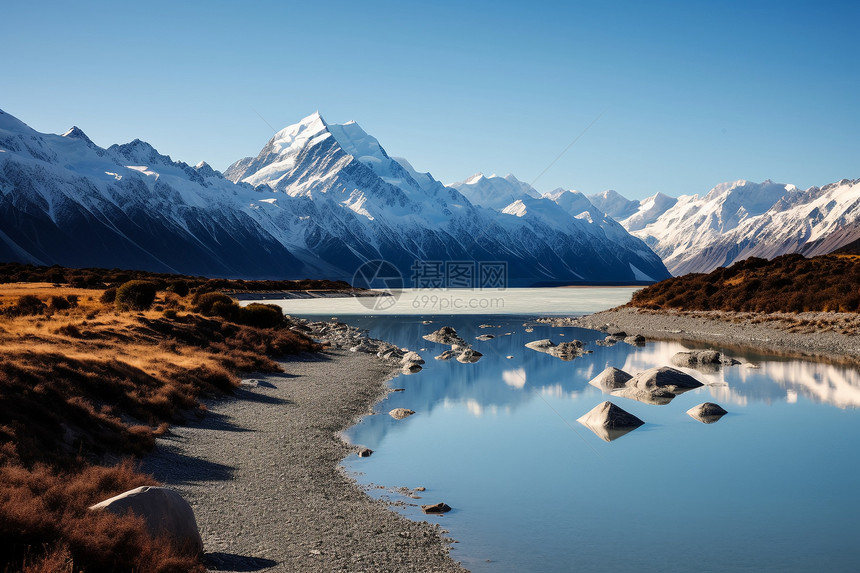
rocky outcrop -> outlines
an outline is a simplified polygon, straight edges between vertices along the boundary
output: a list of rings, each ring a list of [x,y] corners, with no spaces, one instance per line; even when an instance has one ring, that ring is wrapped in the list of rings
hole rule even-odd
[[[423,336],[424,339],[429,341],[451,346],[468,346],[468,344],[459,336],[454,328],[449,326],[444,326],[439,329],[429,334]]]
[[[166,535],[177,543],[177,546],[194,555],[203,552],[203,545],[192,508],[179,493],[169,488],[150,486],[143,486],[128,491],[93,505],[89,509],[95,511],[107,511],[120,516],[130,512],[143,518],[148,531],[154,536]]]
[[[451,346],[451,349],[435,357],[438,360],[449,360],[456,357],[457,361],[463,363],[475,363],[484,355],[473,349],[469,343],[459,336],[454,328],[449,326],[444,326],[439,329],[429,334],[422,336],[425,340]],[[476,338],[480,340],[487,340],[494,337],[491,335],[481,335]]]
[[[675,366],[693,368],[709,371],[718,369],[722,366],[729,366],[741,364],[739,361],[725,357],[720,352],[713,350],[698,350],[694,351],[677,352],[669,361]]]
[[[595,407],[586,414],[576,420],[587,427],[599,437],[608,442],[614,440],[644,424],[642,420],[610,402],[606,401]]]
[[[549,339],[543,339],[524,344],[527,348],[552,355],[565,361],[570,361],[577,357],[590,352],[584,349],[584,345],[582,341],[577,340],[556,344]]]
[[[688,410],[686,413],[695,419],[706,424],[710,424],[715,422],[728,413],[725,409],[718,405],[710,402],[705,402],[694,407]]]

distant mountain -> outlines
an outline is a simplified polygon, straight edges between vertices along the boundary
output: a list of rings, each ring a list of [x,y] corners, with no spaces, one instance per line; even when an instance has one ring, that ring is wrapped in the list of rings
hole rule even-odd
[[[383,258],[396,266],[410,285],[415,261],[448,262],[478,261],[506,263],[510,286],[546,283],[650,281],[669,276],[661,261],[642,242],[595,219],[600,213],[573,216],[519,182],[509,181],[512,193],[531,201],[521,213],[511,214],[474,204],[454,188],[445,187],[428,173],[418,173],[406,160],[390,158],[378,142],[355,123],[327,124],[318,113],[278,132],[256,156],[237,161],[222,174],[203,162],[193,167],[158,153],[150,144],[139,140],[102,149],[75,126],[62,136],[38,133],[10,115],[0,111],[0,259],[50,265],[120,267],[165,272],[247,278],[303,278],[308,276],[352,280],[355,270],[366,261]]]
[[[632,215],[639,209],[640,205],[639,201],[629,200],[613,190],[606,190],[604,192],[587,196],[590,202],[596,207],[611,217],[617,220],[624,219]]]
[[[685,195],[675,199],[659,194],[639,202],[639,209],[618,221],[632,234],[644,240],[663,260],[669,270],[676,276],[692,272],[707,272],[751,256],[770,258],[789,253],[812,255],[825,254],[860,238],[860,180],[845,180],[820,188],[814,187],[802,192],[792,185],[773,183],[770,179],[760,184],[741,180],[717,185],[705,196]]]

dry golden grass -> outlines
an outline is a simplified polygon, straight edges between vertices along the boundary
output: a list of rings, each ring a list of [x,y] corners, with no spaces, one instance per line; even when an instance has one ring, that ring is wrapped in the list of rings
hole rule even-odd
[[[198,570],[200,565],[163,541],[152,540],[134,519],[124,521],[90,514],[85,506],[136,486],[153,483],[150,477],[138,474],[131,463],[102,467],[110,460],[142,455],[153,446],[156,437],[200,407],[198,399],[203,394],[230,391],[243,371],[279,371],[270,355],[319,349],[315,343],[281,325],[271,329],[254,328],[188,312],[189,300],[169,292],[159,292],[151,311],[123,313],[100,301],[100,291],[60,287],[42,283],[0,284],[0,524],[0,571],[103,571],[122,570],[183,571]],[[20,315],[21,297],[38,297],[27,304],[39,314]]]

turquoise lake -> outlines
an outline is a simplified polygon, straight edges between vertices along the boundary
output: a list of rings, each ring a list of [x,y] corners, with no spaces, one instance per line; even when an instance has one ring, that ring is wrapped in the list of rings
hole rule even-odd
[[[547,312],[441,315],[364,315],[340,311],[338,319],[369,330],[370,335],[419,352],[426,361],[423,371],[391,379],[390,386],[405,390],[393,393],[344,436],[352,443],[375,450],[370,458],[349,457],[344,468],[374,496],[397,502],[393,508],[411,518],[440,523],[456,541],[451,556],[474,572],[859,571],[860,486],[860,372],[849,367],[735,351],[726,354],[752,365],[724,367],[711,373],[684,369],[706,385],[659,406],[604,394],[587,382],[609,365],[634,373],[656,366],[665,366],[677,351],[718,346],[649,341],[642,348],[621,343],[606,348],[595,344],[605,333],[577,328],[555,328],[531,322],[537,315],[590,312],[608,307],[607,297],[628,297],[632,289],[600,294],[596,303],[585,289],[545,289],[553,292]],[[607,443],[575,420],[606,399],[644,420],[646,425]],[[432,359],[448,347],[423,340],[422,336],[447,324],[485,355],[473,365]],[[545,338],[558,342],[580,339],[592,353],[567,361],[523,347],[528,342]],[[707,400],[721,405],[730,413],[708,426],[686,415],[688,409]],[[281,301],[289,313],[331,317],[330,300]],[[417,504],[445,502],[454,509],[443,516],[424,516]],[[386,413],[399,406],[417,413],[399,422]],[[392,491],[401,488],[426,487],[416,500]],[[294,302],[315,302],[317,311],[295,311]],[[529,293],[524,305],[538,306],[537,293]],[[481,334],[494,334],[492,341],[474,340]]]

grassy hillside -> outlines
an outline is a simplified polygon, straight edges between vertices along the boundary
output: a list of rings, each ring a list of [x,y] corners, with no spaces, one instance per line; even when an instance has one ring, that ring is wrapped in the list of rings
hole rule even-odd
[[[750,258],[726,268],[719,268],[707,274],[690,274],[662,281],[636,292],[630,304],[637,307],[652,309],[706,310],[765,312],[806,312],[810,311],[839,312],[860,312],[860,255],[843,253],[816,257],[808,259],[798,254],[784,255],[769,261],[757,258]]]
[[[156,483],[136,470],[135,458],[153,448],[155,437],[169,431],[169,425],[203,412],[198,397],[230,391],[237,383],[240,372],[280,370],[270,356],[320,350],[317,344],[292,329],[278,307],[257,304],[241,310],[230,298],[212,291],[208,280],[172,276],[147,283],[155,300],[147,300],[147,289],[137,298],[125,296],[129,288],[104,288],[124,278],[153,278],[147,274],[130,273],[122,276],[100,275],[102,290],[58,285],[59,274],[46,283],[0,283],[0,541],[0,569],[4,571],[200,571],[202,565],[165,541],[149,538],[138,520],[88,512],[87,506],[134,487]],[[79,271],[51,269],[73,282]]]

